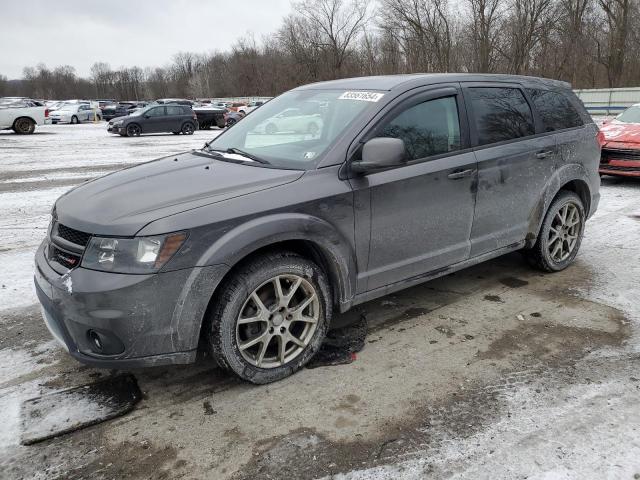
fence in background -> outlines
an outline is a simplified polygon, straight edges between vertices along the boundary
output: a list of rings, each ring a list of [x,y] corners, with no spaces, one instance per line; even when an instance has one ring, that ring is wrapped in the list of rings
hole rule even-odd
[[[634,104],[640,103],[640,87],[631,87],[627,88],[595,89],[576,89],[574,91],[581,100],[590,114],[595,115],[616,115],[630,106]]]

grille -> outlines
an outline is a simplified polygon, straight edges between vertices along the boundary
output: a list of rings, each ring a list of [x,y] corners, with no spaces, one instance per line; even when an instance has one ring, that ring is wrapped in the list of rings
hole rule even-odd
[[[92,234],[90,234],[76,230],[61,224],[57,224],[57,232],[58,236],[74,244],[82,246],[86,246]]]
[[[640,149],[636,150],[610,149],[602,149],[601,163],[606,163],[612,160],[625,160],[640,161]]]
[[[62,251],[56,247],[52,245],[51,252],[51,259],[69,269],[77,267],[80,261],[80,256]]]

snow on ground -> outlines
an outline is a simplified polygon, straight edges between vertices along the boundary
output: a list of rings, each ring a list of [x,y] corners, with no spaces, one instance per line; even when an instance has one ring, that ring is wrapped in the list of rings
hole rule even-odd
[[[107,134],[105,123],[73,125],[51,125],[38,127],[34,135],[21,136],[8,132],[0,132],[0,264],[2,268],[0,275],[0,315],[10,310],[35,305],[37,301],[33,285],[34,252],[46,234],[52,206],[57,198],[78,183],[123,167],[151,160],[166,155],[201,147],[207,141],[219,134],[220,130],[198,131],[192,136],[156,135],[127,138]],[[0,449],[17,444],[19,440],[19,424],[20,404],[25,400],[51,390],[42,386],[47,380],[47,376],[18,383],[19,379],[31,378],[54,363],[62,349],[53,339],[27,350],[0,349],[0,408],[2,423],[0,430]],[[90,415],[92,406],[88,405],[85,414]],[[66,405],[70,410],[75,405]]]

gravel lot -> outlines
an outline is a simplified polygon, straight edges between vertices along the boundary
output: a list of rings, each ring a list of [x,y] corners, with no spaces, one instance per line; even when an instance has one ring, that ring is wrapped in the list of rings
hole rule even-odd
[[[156,135],[131,138],[109,136],[104,124],[41,126],[32,137],[0,132],[0,314],[0,478],[46,479],[179,478],[191,479],[262,478],[419,479],[426,478],[633,479],[640,476],[640,182],[603,178],[601,207],[587,225],[586,236],[574,266],[559,274],[543,275],[528,268],[517,253],[366,304],[336,319],[338,324],[365,317],[369,326],[365,346],[352,364],[305,369],[289,379],[264,387],[238,382],[203,357],[196,365],[133,371],[145,396],[132,413],[114,420],[28,447],[19,445],[19,403],[31,397],[107,377],[117,372],[87,368],[72,360],[52,340],[40,318],[31,282],[33,253],[46,231],[49,211],[55,198],[75,184],[122,167],[200,146],[219,131],[199,131],[193,136]]]

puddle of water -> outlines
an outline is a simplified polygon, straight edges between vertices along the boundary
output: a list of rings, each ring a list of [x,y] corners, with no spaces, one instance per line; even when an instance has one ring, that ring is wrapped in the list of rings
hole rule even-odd
[[[125,414],[132,410],[142,396],[134,376],[128,374],[113,377],[93,384],[81,386],[37,397],[23,402],[21,410],[22,427],[21,440],[22,445],[29,445],[81,429]]]

